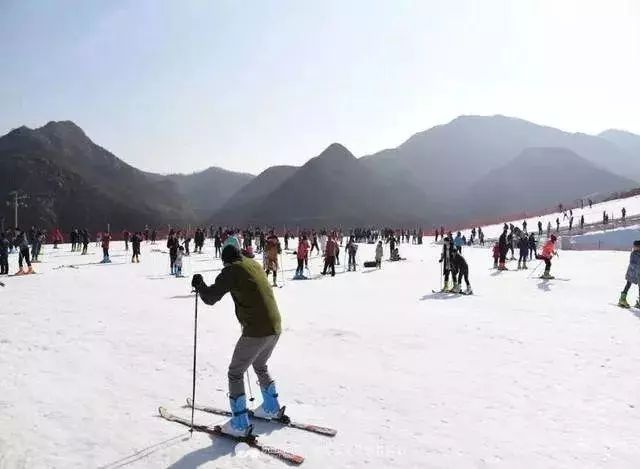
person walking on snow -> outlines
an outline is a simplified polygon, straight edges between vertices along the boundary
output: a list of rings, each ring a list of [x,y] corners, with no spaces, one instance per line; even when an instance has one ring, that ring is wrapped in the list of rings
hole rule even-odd
[[[499,260],[498,270],[507,270],[505,263],[506,263],[506,258],[509,247],[507,239],[508,235],[507,233],[507,229],[504,229],[498,240],[499,250],[500,255]]]
[[[452,238],[448,237],[443,240],[443,246],[441,256],[438,262],[443,264],[442,268],[443,270],[444,282],[443,286],[442,291],[445,292],[450,290],[449,281],[449,276],[451,272],[452,268],[451,261],[451,254],[453,250],[455,250],[451,239]]]
[[[128,251],[129,249],[130,233],[127,229],[123,230],[123,239],[125,243],[125,251]]]
[[[178,248],[179,244],[176,234],[171,230],[169,234],[169,237],[167,241],[167,247],[169,250],[170,270],[170,274],[174,275],[174,265],[177,255]]]
[[[348,256],[348,271],[356,271],[356,256],[358,245],[355,241],[354,236],[351,236],[346,248]]]
[[[461,234],[462,233],[458,231],[456,236],[454,240],[454,245],[457,251],[460,253],[462,252],[463,240]]]
[[[235,305],[235,314],[242,327],[242,333],[236,344],[228,371],[228,379],[229,399],[232,417],[223,427],[223,431],[239,436],[250,435],[252,428],[247,410],[244,383],[244,375],[249,366],[253,366],[260,385],[263,402],[257,409],[253,411],[254,415],[266,418],[277,418],[282,417],[283,412],[279,404],[275,381],[270,375],[267,363],[277,345],[281,332],[281,318],[273,291],[259,264],[249,258],[243,258],[238,250],[233,246],[225,246],[221,255],[224,267],[212,285],[207,286],[200,274],[195,274],[192,279],[192,286],[205,304],[213,305],[222,299],[226,293],[230,293]]]
[[[536,259],[543,260],[545,263],[545,270],[541,278],[546,279],[553,279],[554,277],[550,275],[551,264],[551,260],[553,256],[557,254],[555,243],[557,239],[553,233],[549,240],[545,244],[542,250],[541,255],[536,254]]]
[[[518,270],[523,269],[528,269],[526,264],[529,252],[529,240],[525,233],[523,233],[518,241],[519,256],[518,263]]]
[[[626,283],[619,300],[618,305],[624,308],[629,308],[630,306],[627,300],[627,294],[632,284],[640,285],[640,240],[633,241],[633,249],[630,255],[629,263],[626,274]],[[640,308],[640,295],[635,305],[636,308]]]
[[[269,273],[273,271],[273,286],[277,286],[278,255],[282,252],[281,247],[279,240],[272,230],[266,240],[265,252],[263,255],[265,259],[264,268],[268,278]]]
[[[19,268],[15,275],[18,276],[18,275],[31,274],[35,273],[32,267],[31,263],[29,250],[29,246],[26,233],[18,228],[16,231],[16,237],[14,241],[14,244],[18,250],[19,256],[18,258]],[[23,271],[23,259],[26,263],[28,267],[27,273]]]
[[[534,255],[536,254],[537,246],[536,240],[533,231],[529,236],[528,240],[529,254],[529,260],[532,260]]]
[[[9,253],[10,243],[7,237],[4,232],[0,234],[0,275],[8,275],[9,273],[8,257]]]
[[[140,261],[139,259],[142,239],[142,235],[139,231],[131,236],[132,256],[131,262],[139,263]]]
[[[306,235],[303,235],[298,245],[297,250],[297,267],[295,275],[295,278],[300,279],[306,278],[304,275],[304,270],[305,266],[308,268],[309,243]]]
[[[333,236],[329,236],[324,247],[324,253],[325,259],[324,268],[321,275],[326,275],[328,269],[330,269],[332,278],[335,276],[335,270],[336,258],[338,254],[338,245]]]

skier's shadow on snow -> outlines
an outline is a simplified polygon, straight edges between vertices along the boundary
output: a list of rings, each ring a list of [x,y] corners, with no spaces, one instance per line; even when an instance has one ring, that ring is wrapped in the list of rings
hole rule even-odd
[[[543,280],[537,284],[537,287],[541,290],[545,292],[551,292],[550,283],[548,279],[545,279]]]
[[[126,456],[99,467],[99,469],[119,469],[131,465],[148,457],[152,454],[156,452],[165,450],[170,447],[189,440],[190,437],[188,432],[184,432],[178,435],[148,446],[138,450],[129,455]]]
[[[210,446],[204,447],[187,454],[186,454],[166,469],[195,469],[200,467],[207,463],[211,463],[221,457],[232,455],[232,457],[242,460],[252,461],[257,464],[270,457],[262,454],[257,450],[250,448],[245,444],[231,441],[210,435],[211,442]],[[270,424],[263,427],[258,425],[257,432],[261,435],[267,435],[284,427]],[[285,467],[291,465],[281,461]]]
[[[457,295],[449,293],[443,292],[435,292],[437,293],[427,294],[420,298],[420,301],[431,300],[448,300],[460,297],[461,295]]]

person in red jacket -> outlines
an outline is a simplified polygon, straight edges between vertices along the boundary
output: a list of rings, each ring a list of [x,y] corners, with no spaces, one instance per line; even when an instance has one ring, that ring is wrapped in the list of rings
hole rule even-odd
[[[303,273],[305,265],[308,269],[308,257],[310,246],[306,235],[303,235],[300,240],[298,245],[297,252],[297,262],[298,262],[296,271],[295,278],[302,279],[306,278]]]
[[[109,246],[111,238],[111,234],[107,232],[102,234],[101,244],[103,252],[103,259],[100,263],[109,263],[111,262],[109,256]]]
[[[543,260],[545,263],[545,270],[541,278],[547,279],[551,279],[555,277],[550,275],[551,264],[551,260],[554,255],[557,255],[556,245],[555,245],[557,238],[553,233],[545,244],[540,255],[536,254],[536,259]]]
[[[58,244],[62,243],[63,241],[62,233],[58,227],[56,227],[52,233],[52,237],[54,245],[54,249],[58,249]]]
[[[325,259],[324,268],[321,275],[326,275],[328,267],[331,270],[331,276],[334,277],[335,275],[335,262],[339,247],[332,235],[327,241],[325,248]]]

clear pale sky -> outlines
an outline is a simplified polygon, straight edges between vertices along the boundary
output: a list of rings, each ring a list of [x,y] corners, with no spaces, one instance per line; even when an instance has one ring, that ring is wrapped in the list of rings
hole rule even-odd
[[[572,131],[595,133],[613,127],[640,133],[640,0],[335,0],[191,1],[183,0],[0,0],[0,134],[22,125],[38,127],[50,120],[74,120],[93,140],[139,168],[159,172],[189,172],[215,166],[255,173],[275,164],[301,164],[336,140],[359,156],[398,145],[414,133],[465,114],[505,114]]]

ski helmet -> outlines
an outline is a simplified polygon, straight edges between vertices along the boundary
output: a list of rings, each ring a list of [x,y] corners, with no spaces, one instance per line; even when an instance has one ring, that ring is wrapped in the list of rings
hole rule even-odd
[[[558,239],[557,238],[556,235],[552,234],[550,237],[551,241],[554,242]]]

